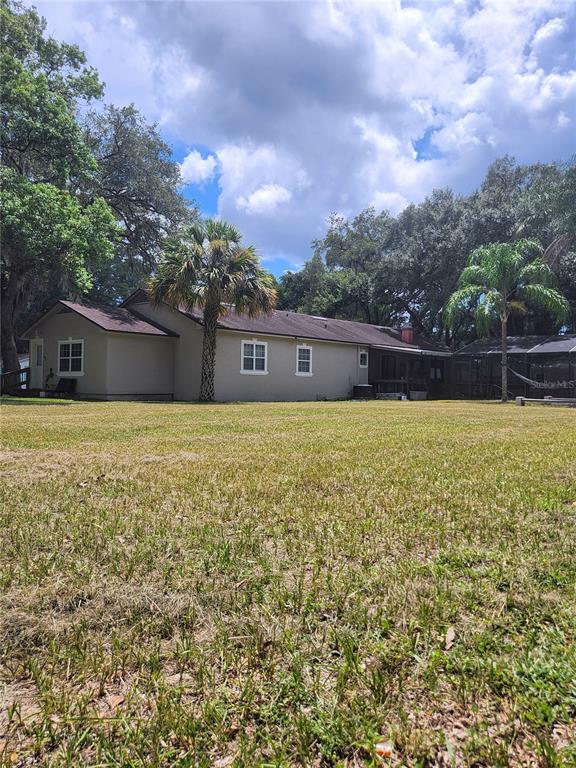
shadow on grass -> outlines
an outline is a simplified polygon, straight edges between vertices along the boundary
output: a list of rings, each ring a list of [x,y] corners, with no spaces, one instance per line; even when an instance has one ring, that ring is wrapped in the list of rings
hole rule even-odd
[[[76,401],[51,398],[24,398],[5,396],[0,396],[0,405],[4,406],[7,405],[26,406],[37,405],[57,405],[66,406],[74,404]]]

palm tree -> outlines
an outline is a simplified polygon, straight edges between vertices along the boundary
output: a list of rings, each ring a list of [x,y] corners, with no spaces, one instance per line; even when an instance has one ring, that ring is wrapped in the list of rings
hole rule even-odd
[[[253,317],[271,312],[275,306],[276,296],[273,277],[261,267],[254,247],[241,245],[241,234],[231,225],[221,220],[207,219],[183,229],[178,235],[167,240],[156,272],[149,282],[149,290],[152,301],[157,305],[163,303],[191,311],[197,306],[203,310],[203,338],[200,401],[212,401],[214,397],[214,382],[217,326],[219,318],[224,317],[232,306],[235,311]]]
[[[555,276],[549,265],[540,257],[530,259],[529,254],[541,249],[538,243],[528,240],[521,240],[511,243],[493,243],[476,249],[471,255],[467,266],[460,275],[459,288],[451,295],[444,309],[444,318],[447,326],[453,329],[459,315],[472,307],[477,331],[480,335],[487,335],[496,320],[501,323],[501,338],[502,402],[507,402],[507,329],[509,315],[514,312],[525,314],[529,305],[547,310],[559,321],[565,320],[570,312],[568,302],[555,287]]]

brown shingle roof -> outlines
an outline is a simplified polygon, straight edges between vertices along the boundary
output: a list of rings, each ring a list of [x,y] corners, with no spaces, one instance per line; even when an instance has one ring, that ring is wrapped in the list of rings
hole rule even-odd
[[[68,308],[107,331],[160,336],[176,336],[174,332],[161,327],[147,319],[142,318],[138,313],[122,307],[93,306],[62,300],[59,303]]]
[[[229,330],[242,331],[249,333],[255,333],[364,344],[383,344],[395,346],[403,346],[402,342],[381,328],[357,322],[324,318],[288,311],[276,310],[268,315],[264,315],[254,318],[237,314],[232,308],[228,314],[219,320],[219,327]],[[191,313],[180,310],[197,320],[201,320],[202,314],[200,310],[195,310]]]
[[[219,320],[219,327],[223,329],[248,333],[283,336],[375,346],[390,347],[409,352],[427,351],[448,352],[446,348],[415,337],[413,344],[407,344],[401,340],[400,330],[359,322],[319,317],[289,311],[275,310],[271,314],[253,318],[243,315],[238,315],[232,308],[228,314]],[[202,321],[202,313],[199,309],[189,312],[182,308],[180,311],[198,322]]]
[[[400,330],[353,321],[327,318],[283,310],[275,310],[271,314],[253,318],[238,314],[231,308],[229,313],[219,320],[219,327],[223,329],[248,333],[293,337],[376,346],[389,347],[408,352],[428,351],[448,354],[448,349],[441,345],[437,345],[416,336],[413,344],[406,344],[401,339]],[[132,302],[147,301],[146,292],[139,290],[126,299],[123,306],[130,306]],[[178,311],[197,322],[202,323],[202,312],[199,308],[189,311],[182,307]]]
[[[114,307],[89,305],[60,299],[49,311],[56,310],[60,307],[60,311],[71,311],[81,316],[106,331],[155,336],[178,336],[175,333],[158,325],[147,319],[142,318],[138,313],[122,307]],[[40,320],[38,320],[23,334],[25,338]]]

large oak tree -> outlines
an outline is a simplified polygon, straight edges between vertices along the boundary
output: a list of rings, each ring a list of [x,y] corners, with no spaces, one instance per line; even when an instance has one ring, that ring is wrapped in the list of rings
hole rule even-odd
[[[17,333],[58,297],[83,295],[93,300],[115,302],[146,281],[155,266],[161,241],[180,227],[196,220],[199,213],[182,198],[179,167],[155,126],[148,124],[133,105],[121,108],[110,106],[89,112],[78,122],[79,108],[102,97],[102,87],[94,68],[88,67],[83,53],[75,46],[56,41],[46,35],[45,22],[33,11],[12,0],[0,0],[2,42],[1,61],[1,128],[2,205],[6,215],[2,230],[2,357],[4,369],[18,368]]]
[[[15,323],[36,287],[56,278],[76,283],[80,290],[87,288],[91,279],[85,269],[85,258],[89,253],[96,262],[111,256],[115,228],[113,216],[102,198],[80,199],[75,190],[95,171],[96,163],[84,139],[75,115],[77,104],[101,97],[102,88],[95,71],[86,65],[84,54],[75,46],[60,43],[45,35],[45,23],[35,12],[9,0],[0,0],[1,51],[0,56],[0,141],[2,224],[1,292],[1,353],[4,370],[19,368],[16,342]]]

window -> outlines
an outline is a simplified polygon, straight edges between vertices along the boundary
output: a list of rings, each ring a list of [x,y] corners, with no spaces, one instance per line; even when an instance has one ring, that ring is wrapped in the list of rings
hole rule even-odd
[[[296,368],[296,376],[313,376],[312,367],[312,347],[305,345],[297,345]]]
[[[359,352],[359,367],[363,368],[367,368],[368,366],[368,351],[364,349],[360,349]]]
[[[431,362],[430,373],[430,379],[440,381],[443,379],[443,361],[436,360]]]
[[[250,341],[242,341],[241,346],[241,373],[259,375],[263,375],[268,373],[267,368],[267,342]]]
[[[84,344],[83,340],[73,340],[69,341],[58,341],[58,376],[79,376],[83,375],[83,370]]]
[[[42,366],[43,364],[43,346],[42,342],[37,342],[36,347],[36,356],[35,365],[38,366]]]

